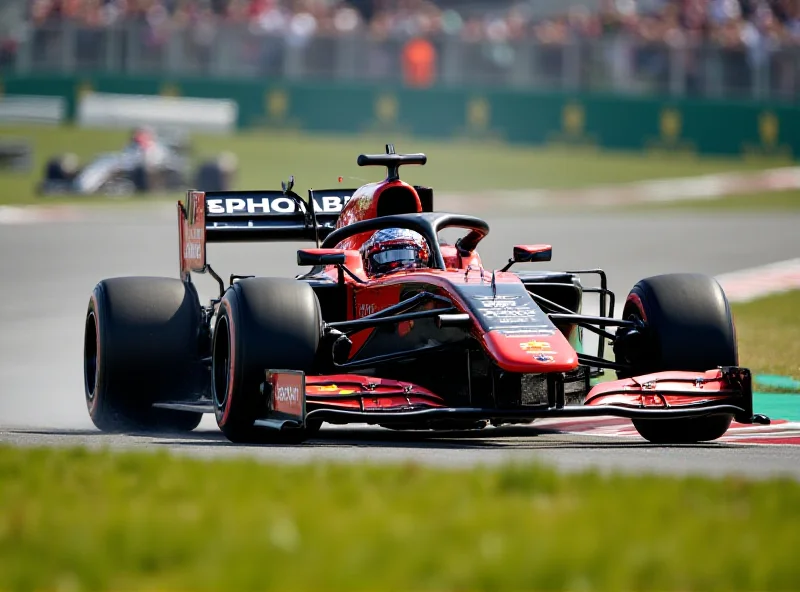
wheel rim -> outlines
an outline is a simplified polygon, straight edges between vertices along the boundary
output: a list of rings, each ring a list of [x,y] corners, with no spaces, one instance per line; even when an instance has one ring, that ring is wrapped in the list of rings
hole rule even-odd
[[[214,335],[214,344],[212,354],[212,371],[213,383],[212,387],[214,403],[219,410],[224,409],[228,396],[228,392],[230,365],[230,339],[227,319],[223,317],[219,319]]]
[[[90,402],[94,399],[97,383],[98,337],[96,317],[94,312],[90,312],[87,316],[85,327],[84,352],[84,370],[85,388],[86,396]]]

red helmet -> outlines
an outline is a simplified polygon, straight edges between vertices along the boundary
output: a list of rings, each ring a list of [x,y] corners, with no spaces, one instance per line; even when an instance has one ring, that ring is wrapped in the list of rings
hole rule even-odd
[[[146,127],[139,127],[134,129],[132,135],[132,142],[143,148],[149,148],[155,141],[155,135],[153,131]]]
[[[374,276],[402,270],[428,267],[430,255],[430,251],[426,241],[419,233],[407,229],[395,228],[378,230],[363,244],[360,250],[363,260],[364,269],[368,275]]]

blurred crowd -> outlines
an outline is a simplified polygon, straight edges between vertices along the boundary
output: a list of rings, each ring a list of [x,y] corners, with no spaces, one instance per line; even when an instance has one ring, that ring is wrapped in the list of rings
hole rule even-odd
[[[355,34],[370,42],[366,66],[357,66],[359,77],[384,79],[401,66],[406,84],[425,87],[435,82],[444,69],[443,54],[448,39],[461,41],[461,68],[479,78],[461,76],[460,80],[492,81],[506,78],[528,41],[538,48],[532,69],[552,81],[576,80],[579,87],[592,87],[591,79],[611,82],[612,89],[630,88],[641,80],[655,81],[656,90],[666,91],[680,78],[683,91],[693,92],[709,82],[706,60],[715,60],[712,69],[724,87],[754,88],[766,64],[770,73],[767,85],[785,95],[800,94],[800,60],[796,59],[800,46],[800,0],[26,0],[25,18],[32,33],[35,62],[58,61],[62,52],[61,37],[53,32],[66,22],[75,24],[78,62],[93,64],[106,31],[121,24],[136,27],[136,53],[150,53],[154,65],[163,61],[163,48],[178,34],[185,46],[183,56],[194,56],[206,71],[221,45],[240,46],[238,61],[255,61],[258,76],[283,76],[287,48],[315,46],[303,56],[306,75],[336,71],[331,63],[334,47],[326,43]],[[0,61],[12,62],[16,47],[13,35],[0,48]],[[573,67],[564,48],[578,47],[578,68]]]
[[[178,27],[214,28],[221,23],[246,23],[253,32],[288,34],[296,36],[332,35],[366,31],[373,35],[456,35],[467,41],[511,41],[519,39],[535,39],[542,43],[565,43],[576,37],[594,38],[624,33],[642,40],[672,44],[705,41],[727,47],[752,45],[762,39],[775,44],[800,44],[800,0],[599,0],[592,2],[564,2],[561,14],[538,10],[541,0],[515,1],[493,0],[464,2],[440,0],[236,0],[29,0],[29,19],[37,24],[68,19],[86,27],[101,27],[123,22],[142,22],[157,30]]]

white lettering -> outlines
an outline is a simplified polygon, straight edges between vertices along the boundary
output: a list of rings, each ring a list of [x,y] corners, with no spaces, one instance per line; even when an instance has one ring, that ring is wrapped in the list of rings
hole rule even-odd
[[[516,307],[516,301],[511,300],[487,301],[482,302],[481,304],[484,308],[489,309],[495,309]]]
[[[256,213],[256,208],[260,208],[262,212],[270,212],[270,203],[268,198],[263,198],[257,202],[254,198],[247,198],[247,211],[250,213]]]
[[[283,402],[294,403],[299,402],[300,398],[299,388],[295,386],[278,386],[277,390],[276,399],[279,402]]]
[[[534,317],[509,317],[507,318],[500,318],[496,319],[498,323],[507,324],[517,324],[525,322],[529,322],[532,323],[538,320]]]
[[[237,211],[241,211],[245,209],[246,205],[245,200],[236,198],[238,199],[230,199],[226,201],[226,209],[227,213],[231,214]]]
[[[361,317],[367,316],[373,314],[377,311],[376,305],[373,303],[369,304],[358,304],[358,316]]]
[[[342,209],[342,200],[337,196],[327,196],[323,198],[323,212],[340,212]]]
[[[513,295],[495,295],[491,296],[477,295],[475,298],[482,301],[511,300],[515,300],[519,299],[519,296]]]
[[[223,206],[223,200],[219,199],[207,199],[206,202],[207,208],[209,213],[214,214],[222,214],[226,212]]]
[[[526,307],[519,309],[510,309],[488,310],[481,311],[486,318],[513,317],[524,317],[531,316],[533,311],[532,311]]]
[[[197,243],[187,243],[184,248],[184,259],[202,259],[201,250],[201,244]]]
[[[285,197],[280,197],[273,200],[271,205],[273,209],[277,212],[286,213],[294,213],[296,205],[294,201],[289,198]]]
[[[282,196],[273,198],[248,198],[206,199],[207,212],[214,215],[244,212],[255,214],[266,213],[277,213],[292,214],[298,211],[306,213],[305,203],[297,203],[289,197]],[[350,197],[343,198],[338,196],[325,196],[320,199],[315,199],[315,211],[329,213],[340,213]]]
[[[186,234],[186,240],[192,240],[203,241],[203,228],[188,228]]]

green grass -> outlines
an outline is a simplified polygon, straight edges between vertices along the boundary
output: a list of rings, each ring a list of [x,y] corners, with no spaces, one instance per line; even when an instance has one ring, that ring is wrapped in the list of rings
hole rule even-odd
[[[771,296],[746,303],[732,305],[739,345],[740,363],[752,370],[754,374],[776,374],[800,378],[800,313],[800,290]]]
[[[311,465],[299,466],[260,464],[253,460],[202,461],[147,453],[90,452],[83,450],[17,449],[0,447],[0,590],[402,590],[593,589],[681,590],[794,589],[800,580],[798,507],[800,484],[789,481],[748,482],[744,480],[584,474],[565,475],[536,466],[447,471],[410,466]]]
[[[720,158],[701,158],[684,155],[657,155],[603,152],[581,148],[539,148],[471,141],[446,142],[398,137],[314,135],[272,131],[261,131],[229,136],[194,136],[192,144],[198,157],[229,150],[238,155],[241,169],[238,185],[239,189],[280,188],[280,181],[294,173],[300,190],[337,186],[339,176],[345,176],[343,186],[352,187],[381,178],[384,170],[360,168],[354,163],[358,154],[382,152],[384,142],[395,141],[398,152],[425,152],[429,158],[428,166],[403,168],[403,178],[410,182],[430,185],[441,191],[476,191],[488,189],[563,188],[629,182],[654,178],[680,177],[735,170],[757,170],[784,163],[768,160],[748,161]],[[6,127],[0,128],[0,136],[7,138],[24,138],[31,141],[35,150],[35,165],[30,174],[0,173],[0,203],[34,203],[42,200],[34,195],[34,188],[40,177],[44,163],[49,156],[71,151],[86,159],[99,152],[119,149],[127,138],[128,131],[91,130],[69,127]]]

